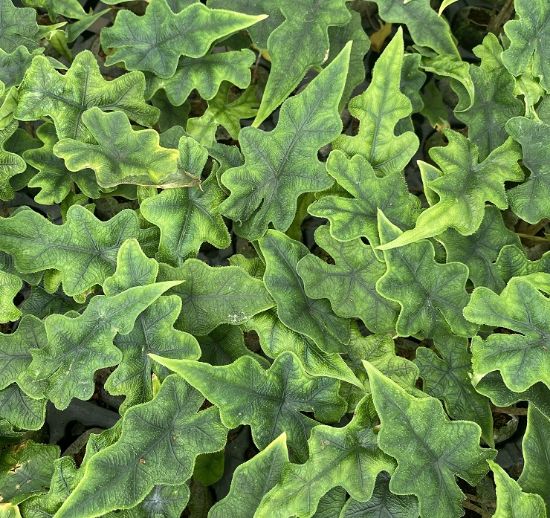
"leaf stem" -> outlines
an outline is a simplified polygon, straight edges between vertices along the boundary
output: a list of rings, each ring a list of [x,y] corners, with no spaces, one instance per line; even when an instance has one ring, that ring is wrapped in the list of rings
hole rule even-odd
[[[511,415],[522,416],[527,415],[527,409],[525,408],[509,407],[494,407],[493,410],[494,413],[505,414]]]

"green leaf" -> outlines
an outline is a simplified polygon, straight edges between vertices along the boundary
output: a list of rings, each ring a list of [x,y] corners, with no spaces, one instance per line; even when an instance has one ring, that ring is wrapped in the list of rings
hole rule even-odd
[[[17,384],[13,384],[0,391],[0,416],[18,429],[31,430],[40,430],[44,424],[46,415],[46,405],[47,401],[44,399],[35,399],[28,396]]]
[[[23,0],[24,4],[30,7],[46,10],[51,20],[55,20],[55,15],[61,15],[70,18],[80,19],[82,17],[86,15],[86,14],[83,8],[80,4],[78,0]]]
[[[389,489],[390,476],[385,472],[381,472],[378,476],[372,496],[367,502],[361,502],[352,498],[348,499],[339,518],[376,518],[381,517],[394,518],[418,518],[418,503],[416,497],[409,495],[395,495]]]
[[[0,453],[0,502],[9,502],[16,505],[26,500],[34,495],[47,492],[53,470],[53,463],[59,455],[59,446],[40,444],[31,441],[26,441],[20,444],[16,444]]]
[[[399,121],[409,116],[412,112],[411,102],[400,90],[401,71],[403,64],[403,34],[400,29],[375,64],[373,71],[373,79],[364,93],[352,99],[349,104],[349,113],[360,122],[357,136],[340,135],[335,141],[334,147],[346,153],[349,157],[358,154],[366,158],[374,170],[382,176],[400,172],[410,160],[418,147],[418,139],[414,133],[409,131],[396,135],[395,128]]]
[[[473,421],[480,425],[482,432],[482,437],[488,445],[493,446],[493,422],[490,404],[488,399],[476,392],[471,382],[470,374],[471,368],[471,356],[466,338],[450,337],[435,343],[436,352],[432,349],[421,347],[417,348],[415,362],[418,366],[423,380],[423,390],[430,395],[443,401],[450,417],[459,420]]]
[[[536,493],[544,498],[546,509],[550,509],[550,488],[547,483],[550,478],[550,465],[544,460],[550,458],[550,446],[548,442],[548,437],[550,433],[550,417],[546,416],[534,405],[530,404],[528,410],[527,427],[522,444],[524,463],[523,470],[518,481],[522,489],[531,493]]]
[[[510,245],[520,246],[520,241],[517,235],[505,226],[501,212],[495,207],[488,205],[485,209],[485,214],[479,229],[473,234],[469,236],[464,236],[451,229],[438,236],[438,240],[444,245],[447,255],[447,262],[461,262],[469,268],[469,276],[475,286],[484,286],[499,292],[505,285],[494,263],[501,250]]]
[[[32,188],[39,188],[40,192],[35,195],[35,201],[40,204],[49,205],[59,204],[73,191],[75,183],[80,190],[90,198],[99,198],[100,194],[94,173],[90,169],[72,173],[65,167],[64,161],[54,155],[54,146],[58,140],[54,125],[47,123],[40,126],[35,133],[43,144],[41,148],[26,150],[22,156],[28,164],[37,169],[38,173],[29,180],[28,186]]]
[[[465,287],[468,276],[468,269],[464,264],[458,263],[441,264],[435,261],[435,251],[431,241],[423,240],[400,248],[383,251],[388,271],[377,282],[376,289],[383,296],[398,303],[401,307],[396,327],[398,335],[403,336],[421,335],[425,337],[442,337],[451,333],[461,336],[474,336],[477,327],[469,323],[463,318],[462,311],[470,299]],[[404,234],[380,212],[379,221],[379,230],[382,243],[393,242]]]
[[[235,12],[217,9],[213,10],[200,3],[193,3],[176,14],[170,8],[165,0],[151,0],[143,16],[138,16],[129,10],[123,10],[119,12],[112,27],[104,29],[101,33],[101,44],[104,49],[115,49],[107,56],[106,65],[112,65],[122,62],[128,70],[136,70],[149,71],[162,78],[171,78],[176,72],[179,58],[183,56],[199,58],[205,55],[213,42],[263,20],[266,16],[251,16]],[[162,25],[162,38],[158,37],[158,31]]]
[[[526,276],[538,272],[550,273],[550,253],[543,254],[540,259],[532,261],[528,259],[523,249],[514,245],[507,245],[502,248],[495,263],[495,268],[505,284],[513,277]]]
[[[371,246],[365,244],[359,239],[341,243],[330,236],[329,228],[325,225],[318,228],[315,233],[315,242],[332,257],[334,262],[328,263],[313,255],[306,255],[298,262],[296,270],[302,279],[307,296],[313,299],[328,299],[335,314],[345,318],[360,318],[369,330],[376,333],[394,332],[398,311],[398,305],[380,295],[376,290],[376,281],[386,273],[386,265],[377,259]]]
[[[215,97],[222,83],[226,81],[242,89],[247,88],[251,80],[250,68],[253,64],[256,58],[254,53],[246,48],[238,51],[231,51],[208,54],[200,58],[181,58],[177,70],[174,75],[168,78],[162,78],[152,75],[147,77],[147,91],[149,97],[161,89],[165,91],[168,99],[175,106],[181,106],[195,88],[202,99],[210,100]]]
[[[397,467],[390,481],[390,490],[397,495],[413,494],[419,499],[420,516],[449,517],[463,515],[462,503],[465,497],[455,480],[456,476],[475,486],[488,471],[487,460],[494,458],[496,451],[479,447],[481,430],[477,424],[466,421],[449,421],[440,402],[432,397],[415,398],[368,363],[365,364],[369,377],[373,400],[381,422],[378,443],[382,450],[396,459]]]
[[[306,192],[317,192],[328,188],[332,183],[317,155],[319,149],[333,140],[339,133],[342,127],[338,107],[345,83],[351,46],[347,45],[337,58],[314,79],[301,93],[285,101],[281,109],[277,128],[270,132],[265,132],[256,128],[244,128],[240,134],[241,148],[245,157],[245,165],[227,170],[222,176],[222,183],[232,192],[219,208],[223,214],[239,223],[238,232],[251,240],[262,237],[271,222],[277,230],[286,231],[292,223],[297,207],[298,196]]]
[[[187,259],[180,268],[173,268],[166,265],[161,265],[160,274],[160,280],[177,281],[182,283],[170,291],[182,298],[183,310],[177,321],[177,327],[197,336],[206,335],[221,324],[239,325],[245,323],[254,315],[273,307],[273,301],[261,281],[250,276],[243,270],[236,266],[218,267],[212,267],[197,259]]]
[[[286,434],[282,433],[264,449],[248,461],[238,466],[233,475],[229,493],[210,509],[208,514],[209,518],[226,518],[230,516],[239,516],[239,518],[254,518],[257,509],[263,497],[278,481],[283,468],[288,462],[288,456],[286,444]]]
[[[200,454],[218,451],[224,446],[227,432],[219,420],[218,410],[211,408],[198,412],[204,400],[197,392],[176,376],[168,376],[154,400],[131,408],[123,416],[121,435],[116,442],[94,454],[86,464],[83,478],[55,515],[59,518],[78,517],[83,518],[101,516],[112,510],[131,507],[143,500],[156,484],[178,485],[183,483],[191,477],[196,458]]]
[[[545,50],[550,43],[550,26],[548,22],[550,14],[550,5],[544,0],[515,0],[514,5],[517,19],[509,21],[504,25],[504,31],[510,42],[510,46],[502,53],[502,59],[505,65],[514,76],[518,76],[528,71],[532,71],[534,75],[540,79],[541,84],[547,92],[550,91],[550,66],[544,56]]]
[[[550,327],[549,312],[550,302],[534,285],[527,280],[520,277],[511,279],[499,296],[487,288],[481,287],[475,289],[468,305],[464,310],[464,314],[469,321],[510,330],[516,333],[492,333],[486,340],[476,336],[472,342],[473,364],[475,374],[481,376],[496,370],[500,372],[505,383],[512,391],[521,392],[541,381],[550,388],[550,354],[547,349],[547,337]]]
[[[465,236],[475,233],[482,223],[486,201],[492,203],[501,210],[507,209],[508,205],[504,184],[508,181],[522,181],[523,173],[517,161],[521,158],[517,145],[510,139],[496,149],[484,160],[480,163],[477,147],[461,134],[449,129],[445,134],[449,142],[448,146],[431,148],[429,154],[441,169],[440,176],[428,182],[425,188],[435,192],[439,197],[439,201],[421,213],[417,220],[415,228],[404,233],[397,239],[378,248],[385,249],[394,248],[426,238],[436,236],[448,229],[453,228]]]
[[[292,239],[278,231],[269,230],[259,243],[266,265],[264,280],[265,286],[275,301],[278,316],[282,323],[291,329],[313,340],[320,349],[328,353],[341,352],[345,343],[349,342],[350,333],[349,326],[349,321],[335,315],[328,300],[315,300],[308,297],[305,291],[303,282],[298,273],[298,262],[309,253],[305,245]]]
[[[402,1],[386,0],[373,0],[378,6],[380,17],[385,21],[391,23],[401,23],[406,25],[415,43],[420,46],[429,48],[439,54],[447,55],[455,57],[460,57],[448,24],[431,6],[429,0]]]
[[[514,94],[515,80],[501,62],[502,48],[495,34],[489,33],[485,38],[482,45],[475,47],[474,52],[481,60],[481,66],[470,65],[470,73],[474,87],[474,98],[468,109],[456,112],[456,117],[468,126],[468,137],[477,147],[479,151],[479,157],[482,161],[494,150],[503,144],[508,136],[505,129],[505,124],[510,118],[524,114],[523,103]],[[460,101],[459,103],[469,104],[469,99]]]
[[[259,126],[291,93],[299,84],[309,69],[321,66],[327,59],[330,47],[329,42],[329,27],[346,25],[350,19],[350,14],[346,6],[345,0],[326,0],[321,3],[317,0],[279,1],[278,6],[285,19],[270,35],[267,41],[267,48],[271,61],[271,68],[258,113],[254,125]],[[343,73],[345,79],[347,71]]]
[[[126,335],[118,334],[114,340],[114,344],[122,353],[122,358],[118,366],[105,382],[105,390],[114,395],[125,395],[126,397],[118,410],[122,414],[128,407],[151,400],[153,396],[152,372],[162,379],[168,375],[166,369],[159,369],[157,364],[152,363],[148,355],[152,353],[168,357],[196,359],[200,358],[200,348],[195,338],[184,332],[174,329],[173,325],[181,312],[182,303],[180,298],[174,295],[160,297],[138,316],[132,330]],[[103,287],[106,295],[113,296],[131,288],[154,283],[158,273],[158,264],[153,260],[146,257],[135,240],[127,240],[120,249],[117,269],[114,275],[106,280]]]
[[[339,354],[325,352],[318,347],[313,340],[288,328],[278,319],[276,311],[272,309],[257,315],[244,325],[246,330],[254,330],[258,335],[262,350],[267,356],[273,359],[286,351],[293,352],[299,359],[307,373],[313,376],[335,378],[359,387],[363,386]]]
[[[32,61],[33,55],[28,51],[26,47],[21,45],[11,52],[6,52],[0,48],[0,79],[5,85],[6,89],[20,84],[24,76],[26,70],[30,65]]]
[[[18,126],[17,121],[13,121],[4,128],[0,128],[0,199],[5,201],[13,198],[15,193],[10,183],[10,179],[26,170],[26,163],[20,156],[5,149],[6,142],[15,132]]]
[[[69,207],[65,224],[55,225],[39,214],[31,210],[22,210],[8,218],[0,219],[0,249],[12,255],[17,270],[26,273],[55,269],[60,272],[64,292],[69,295],[78,295],[103,282],[105,278],[114,273],[116,262],[116,254],[124,239],[141,237],[145,235],[139,228],[137,216],[132,210],[123,210],[108,221],[100,221],[84,207],[77,205]]]
[[[23,286],[23,282],[19,277],[0,270],[0,323],[5,323],[17,320],[21,317],[21,312],[14,304],[14,299]]]
[[[333,237],[341,241],[348,241],[365,236],[373,247],[380,243],[377,225],[377,212],[379,208],[402,229],[412,228],[420,211],[419,199],[408,192],[405,180],[400,171],[379,177],[365,157],[357,154],[348,159],[342,151],[335,150],[330,153],[327,165],[327,171],[345,191],[341,194],[327,194],[309,206],[308,213],[318,217],[327,218],[330,222],[330,230]]]
[[[546,518],[546,511],[543,499],[538,495],[523,492],[519,484],[508,475],[504,469],[495,462],[489,460],[489,464],[494,475],[497,499],[497,507],[493,518]]]
[[[310,455],[305,464],[289,464],[283,471],[280,481],[263,499],[257,513],[258,518],[266,517],[283,518],[290,516],[310,517],[314,515],[321,497],[334,487],[343,487],[354,499],[368,500],[372,495],[377,475],[382,471],[394,471],[394,460],[381,451],[377,444],[377,437],[373,429],[377,422],[375,410],[370,399],[364,399],[357,409],[351,422],[341,429],[327,426],[318,426],[313,429],[308,443]]]
[[[545,150],[550,143],[550,125],[540,121],[534,121],[520,116],[507,121],[506,129],[513,138],[520,143],[523,151],[523,163],[532,172],[524,183],[509,190],[508,195],[512,209],[521,219],[534,224],[544,218],[550,217],[550,206],[548,202],[550,194],[550,168],[545,158]]]
[[[228,366],[213,366],[195,361],[170,359],[153,356],[154,360],[174,371],[203,393],[207,399],[219,408],[223,424],[231,429],[243,424],[250,425],[254,442],[259,449],[263,449],[284,431],[287,435],[289,448],[292,454],[302,461],[307,457],[307,439],[312,428],[319,423],[300,412],[313,412],[316,418],[325,421],[338,421],[344,410],[344,401],[336,395],[339,382],[333,379],[312,377],[306,373],[298,359],[293,353],[285,352],[279,356],[268,370],[264,370],[257,361],[247,356],[243,356]]]
[[[0,49],[8,53],[14,51],[21,45],[32,51],[38,47],[39,32],[39,28],[36,22],[36,11],[31,8],[21,8],[15,7],[11,0],[0,0]]]
[[[144,218],[160,228],[160,243],[157,258],[161,261],[178,266],[182,265],[187,257],[196,256],[203,243],[207,242],[220,249],[227,248],[231,243],[230,236],[222,216],[218,212],[218,206],[225,197],[216,180],[215,175],[211,175],[200,187],[191,187],[183,189],[169,189],[145,200],[140,206],[140,210]]]
[[[85,140],[90,138],[82,120],[82,115],[87,109],[96,106],[106,111],[121,110],[131,119],[143,126],[150,126],[156,122],[159,113],[158,109],[146,104],[144,100],[145,80],[143,74],[136,72],[125,74],[111,81],[107,81],[102,77],[95,56],[89,51],[84,51],[77,54],[71,66],[64,76],[59,74],[49,60],[43,56],[35,56],[19,88],[19,97],[15,115],[17,119],[25,121],[34,121],[46,116],[50,116],[55,125],[58,137]]]

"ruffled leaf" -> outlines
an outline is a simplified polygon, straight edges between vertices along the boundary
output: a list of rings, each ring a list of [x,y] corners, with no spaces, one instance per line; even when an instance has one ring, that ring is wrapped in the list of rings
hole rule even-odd
[[[0,199],[5,201],[13,198],[15,193],[10,181],[11,178],[25,171],[26,167],[26,163],[20,156],[5,149],[6,142],[15,132],[18,126],[17,121],[13,121],[5,127],[0,129]]]

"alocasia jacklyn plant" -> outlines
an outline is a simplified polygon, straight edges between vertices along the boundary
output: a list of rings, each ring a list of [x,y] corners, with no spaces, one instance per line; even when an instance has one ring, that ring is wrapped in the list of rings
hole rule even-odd
[[[549,0],[21,0],[0,1],[0,518],[179,518],[451,518],[455,517],[544,518],[550,515],[550,4]]]

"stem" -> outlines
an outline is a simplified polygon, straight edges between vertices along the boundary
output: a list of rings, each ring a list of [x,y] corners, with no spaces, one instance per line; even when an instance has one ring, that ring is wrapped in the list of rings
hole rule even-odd
[[[523,239],[527,239],[536,242],[546,243],[550,243],[550,241],[548,238],[540,236],[535,236],[527,234],[521,233],[517,233],[518,236]]]
[[[471,510],[475,512],[484,518],[489,516],[482,508],[478,506],[467,500],[463,502],[463,507],[467,509]]]
[[[527,409],[525,408],[509,407],[494,407],[493,410],[494,413],[513,415],[519,416],[523,416],[527,415]]]
[[[507,1],[503,8],[500,10],[498,14],[490,24],[488,28],[489,31],[497,35],[499,34],[501,30],[503,25],[510,19],[514,10],[514,0],[507,0]]]

